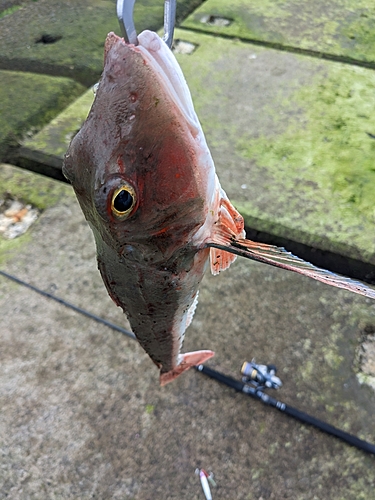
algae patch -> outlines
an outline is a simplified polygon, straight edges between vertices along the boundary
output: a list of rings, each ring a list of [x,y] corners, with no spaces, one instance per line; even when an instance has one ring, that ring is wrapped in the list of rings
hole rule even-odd
[[[308,85],[303,86],[294,92],[288,102],[282,102],[283,113],[276,114],[271,108],[264,111],[274,115],[275,121],[290,117],[295,109],[301,109],[300,115],[285,120],[285,131],[271,138],[262,135],[256,139],[244,133],[237,143],[236,150],[239,156],[255,161],[258,167],[264,169],[265,187],[268,191],[267,198],[275,198],[277,207],[286,207],[285,213],[270,207],[280,223],[288,226],[293,225],[316,234],[323,234],[338,245],[350,246],[354,243],[360,247],[371,256],[374,243],[375,203],[375,116],[375,76],[371,71],[332,63],[327,71],[320,70]]]
[[[255,158],[259,164],[271,169],[273,178],[280,180],[280,185],[287,183],[297,191],[305,186],[315,187],[324,191],[336,202],[341,217],[350,217],[355,211],[371,222],[375,222],[375,116],[372,110],[375,106],[375,76],[359,68],[345,68],[345,72],[336,66],[328,77],[321,74],[309,85],[298,90],[290,100],[290,106],[303,108],[303,119],[299,122],[292,122],[284,132],[271,140],[265,137],[255,139],[244,136],[238,141],[237,148],[241,155],[248,158]]]
[[[308,0],[288,1],[255,0],[249,3],[244,0],[233,0],[229,2],[222,0],[208,0],[192,13],[181,25],[186,28],[198,29],[213,33],[273,44],[276,48],[282,46],[291,47],[297,50],[305,50],[320,54],[325,54],[339,58],[363,61],[373,64],[375,60],[374,43],[375,34],[373,28],[375,16],[374,6],[367,0],[358,0],[355,5],[349,0],[337,0],[330,2],[319,0],[312,2]],[[231,19],[230,25],[211,25],[201,21],[211,16],[215,16]]]
[[[195,106],[213,156],[221,183],[231,200],[244,217],[246,225],[255,229],[287,238],[318,248],[367,262],[375,263],[375,113],[375,74],[371,70],[294,54],[251,46],[242,42],[178,30],[176,35],[198,46],[191,56],[177,54],[192,93]]]
[[[28,149],[42,152],[46,156],[58,157],[62,159],[67,149],[72,138],[81,127],[87,116],[94,99],[95,89],[89,89],[66,108],[38,133],[29,139],[23,140],[23,146]]]
[[[67,78],[33,74],[28,72],[0,71],[0,159],[5,157],[11,146],[16,146],[28,130],[34,132],[40,129],[77,97],[86,90],[83,86]]]
[[[20,5],[17,5],[10,7],[1,12],[0,13],[0,19],[4,18],[5,17],[12,14],[18,10],[22,8],[22,6]]]
[[[27,204],[35,206],[39,211],[43,211],[48,207],[55,205],[61,199],[68,196],[69,194],[73,197],[72,191],[69,186],[40,175],[6,164],[0,164],[0,180],[1,182],[0,197],[4,198],[7,192],[11,196]]]

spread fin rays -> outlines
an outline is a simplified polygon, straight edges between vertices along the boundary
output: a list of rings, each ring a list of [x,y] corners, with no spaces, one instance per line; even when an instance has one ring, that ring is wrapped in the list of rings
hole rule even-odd
[[[233,235],[228,235],[228,230],[223,226],[217,229],[215,236],[205,246],[222,250],[257,261],[265,263],[301,274],[322,282],[336,287],[345,289],[364,296],[375,299],[375,289],[370,287],[365,284],[347,277],[339,275],[315,266],[294,255],[283,248],[255,242],[242,238],[237,238]]]

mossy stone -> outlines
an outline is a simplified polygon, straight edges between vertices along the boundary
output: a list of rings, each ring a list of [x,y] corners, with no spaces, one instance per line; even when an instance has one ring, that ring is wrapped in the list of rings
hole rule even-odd
[[[375,196],[375,116],[372,111],[375,107],[375,76],[372,70],[249,45],[236,40],[229,40],[177,29],[176,37],[196,44],[197,48],[192,55],[177,55],[191,90],[197,112],[208,140],[223,187],[244,216],[249,227],[325,250],[371,263],[375,262],[374,200]]]
[[[279,47],[283,46],[291,49],[304,50],[371,65],[375,66],[375,33],[373,28],[375,20],[375,4],[369,0],[358,0],[355,4],[350,0],[335,0],[327,3],[323,0],[312,1],[308,0],[292,0],[287,2],[283,1],[259,0],[248,2],[241,0],[234,0],[230,2],[223,0],[207,0],[182,23],[182,27],[233,37],[260,42]],[[229,25],[215,24],[213,17],[227,18],[231,21]]]
[[[44,157],[46,164],[49,164],[51,158],[61,162],[72,138],[82,125],[86,118],[94,99],[94,92],[91,88],[82,95],[71,104],[36,135],[24,141],[20,153],[21,157],[26,158],[32,158],[36,150],[40,155],[41,162]]]
[[[0,160],[5,154],[8,148],[16,143],[27,132],[31,130],[35,132],[48,122],[86,89],[80,84],[67,78],[8,71],[0,71]]]
[[[116,13],[116,3],[112,0],[67,0],[63,2],[52,2],[48,0],[40,0],[27,4],[10,15],[0,19],[0,63],[2,68],[65,76],[73,78],[87,86],[94,84],[102,72],[104,43],[108,32],[114,31],[120,35],[120,28]],[[164,3],[157,0],[140,0],[135,3],[134,20],[137,32],[147,29],[157,30],[163,25]],[[177,18],[184,16],[200,2],[196,0],[185,0],[178,3]]]

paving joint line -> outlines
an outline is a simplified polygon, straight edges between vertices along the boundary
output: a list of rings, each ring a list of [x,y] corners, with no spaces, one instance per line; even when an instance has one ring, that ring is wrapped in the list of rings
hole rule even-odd
[[[304,49],[293,46],[285,45],[274,42],[261,41],[254,39],[235,36],[223,33],[210,32],[202,29],[190,27],[179,26],[178,29],[185,31],[190,31],[199,34],[203,34],[235,41],[240,41],[244,43],[255,45],[263,47],[306,56],[329,61],[341,63],[349,65],[363,67],[368,69],[375,70],[375,61],[373,62],[360,61],[349,57],[339,56],[322,52],[315,51],[308,49]]]

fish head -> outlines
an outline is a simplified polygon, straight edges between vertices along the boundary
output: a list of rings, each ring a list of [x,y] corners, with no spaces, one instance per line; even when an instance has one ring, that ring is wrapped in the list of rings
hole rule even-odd
[[[72,184],[84,214],[90,225],[110,246],[120,248],[125,244],[157,244],[161,237],[170,251],[183,240],[183,245],[191,238],[191,234],[204,223],[208,210],[206,201],[214,187],[214,167],[197,117],[195,113],[188,88],[178,64],[170,50],[155,32],[145,31],[139,35],[139,46],[133,46],[111,32],[106,38],[104,69],[89,116],[80,130],[73,139],[65,157],[63,173]]]

